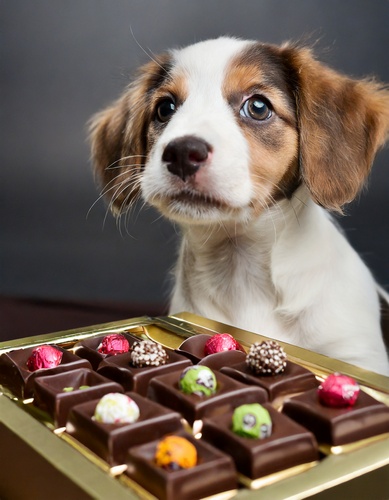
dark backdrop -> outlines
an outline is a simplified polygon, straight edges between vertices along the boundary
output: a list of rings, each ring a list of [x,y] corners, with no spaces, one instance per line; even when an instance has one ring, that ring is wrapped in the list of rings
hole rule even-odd
[[[357,77],[373,74],[389,83],[388,49],[389,45],[389,2],[385,0],[164,0],[33,0],[0,0],[1,121],[0,178],[1,269],[0,294],[40,298],[101,300],[158,304],[166,300],[169,283],[167,277],[176,255],[177,231],[151,210],[143,210],[135,215],[127,227],[119,230],[101,200],[94,204],[98,197],[91,174],[85,124],[91,115],[119,95],[136,67],[148,59],[140,46],[155,53],[166,49],[225,34],[277,43],[289,39],[307,38],[314,42],[321,59],[339,70]],[[346,229],[349,238],[371,267],[381,284],[389,285],[389,240],[388,233],[389,153],[386,149],[376,160],[368,192],[349,208],[341,223]]]

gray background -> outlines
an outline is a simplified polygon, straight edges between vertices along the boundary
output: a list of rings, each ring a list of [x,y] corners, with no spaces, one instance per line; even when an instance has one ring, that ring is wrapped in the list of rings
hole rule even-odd
[[[140,46],[157,54],[165,49],[225,34],[277,43],[289,39],[307,38],[315,43],[320,58],[337,69],[357,77],[373,74],[389,83],[389,2],[385,0],[153,0],[0,0],[1,121],[0,178],[1,271],[0,294],[9,296],[160,304],[166,300],[169,286],[168,272],[176,258],[177,230],[150,209],[137,212],[126,227],[118,228],[101,200],[94,205],[98,197],[91,172],[85,125],[90,116],[118,96],[136,67],[148,59]],[[370,181],[369,192],[348,208],[346,217],[341,220],[350,240],[372,268],[378,280],[385,285],[389,285],[389,219],[389,150],[379,153]]]

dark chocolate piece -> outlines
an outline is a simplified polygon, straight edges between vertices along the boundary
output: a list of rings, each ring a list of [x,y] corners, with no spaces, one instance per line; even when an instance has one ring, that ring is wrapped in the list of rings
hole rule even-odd
[[[264,404],[270,415],[272,422],[272,433],[268,438],[260,439],[242,437],[231,431],[233,410],[214,418],[207,418],[203,419],[202,439],[207,440],[218,448],[232,456],[238,471],[247,477],[255,479],[302,464],[316,461],[319,457],[317,442],[312,434],[303,427],[275,410],[270,404]]]
[[[265,389],[269,396],[269,400],[272,401],[277,397],[305,391],[319,386],[319,384],[314,374],[298,364],[288,361],[284,371],[277,375],[255,375],[244,361],[235,365],[222,368],[221,372],[243,383],[250,385],[256,385]]]
[[[96,370],[101,362],[108,357],[112,356],[116,356],[120,354],[105,354],[98,351],[100,345],[104,339],[108,335],[99,335],[99,336],[87,338],[82,340],[78,342],[74,345],[74,351],[77,355],[88,360],[91,364],[94,370]],[[125,332],[120,333],[127,339],[130,345],[130,350],[133,343],[140,339]]]
[[[194,364],[198,363],[201,359],[205,357],[204,349],[206,342],[213,336],[206,334],[199,334],[191,337],[183,341],[177,351],[178,352],[188,357]]]
[[[354,406],[343,408],[331,408],[320,403],[316,388],[286,400],[281,411],[314,433],[319,443],[328,444],[334,446],[346,444],[384,433],[389,432],[389,407],[370,396],[361,390]]]
[[[70,410],[75,405],[101,397],[110,392],[123,392],[122,386],[94,372],[90,369],[78,369],[63,373],[35,378],[34,385],[34,405],[47,412],[53,419],[56,426],[61,427],[66,425],[67,417]],[[72,390],[65,390],[65,388],[72,388]],[[87,388],[81,388],[84,386],[90,386]]]
[[[133,391],[145,396],[147,392],[148,385],[150,380],[155,377],[179,369],[183,369],[191,364],[190,360],[172,350],[166,349],[168,356],[166,364],[154,367],[153,366],[138,368],[131,365],[131,353],[120,354],[115,356],[106,357],[100,364],[97,371],[102,375],[117,382],[123,386],[126,391]]]
[[[207,366],[212,369],[220,370],[223,367],[238,363],[245,360],[246,355],[243,351],[237,350],[232,350],[206,355],[204,353],[205,343],[212,338],[212,335],[204,334],[198,334],[200,335],[195,335],[185,340],[181,345],[177,351],[178,352],[188,357],[192,362]]]
[[[132,447],[129,451],[127,458],[128,470],[124,473],[141,485],[160,500],[190,500],[207,497],[226,491],[237,489],[236,472],[231,458],[206,442],[194,439],[191,435],[184,433],[178,434],[184,437],[196,447],[198,458],[197,465],[193,467],[176,471],[169,471],[157,466],[154,458],[159,439],[140,446]]]
[[[267,392],[259,387],[250,387],[239,382],[219,372],[215,371],[217,382],[217,389],[215,394],[210,396],[199,396],[195,394],[186,394],[179,389],[179,381],[182,371],[180,370],[168,374],[156,377],[150,382],[148,393],[149,398],[171,408],[172,409],[181,413],[191,425],[196,420],[202,419],[206,415],[223,413],[233,406],[237,406],[244,403],[252,403],[256,402],[261,403],[267,401]]]
[[[126,454],[129,447],[141,444],[151,440],[160,438],[164,435],[182,429],[180,415],[133,392],[128,392],[127,395],[138,405],[140,412],[139,418],[135,423],[115,424],[107,424],[99,422],[93,419],[96,406],[100,400],[91,401],[75,406],[70,410],[66,429],[67,433],[82,443],[111,465],[116,465],[124,463]]]
[[[27,362],[33,351],[37,346],[33,347],[13,350],[0,355],[0,384],[4,385],[9,390],[18,398],[29,398],[33,396],[33,382],[37,377],[61,373],[80,368],[92,368],[89,362],[58,346],[52,346],[63,352],[61,362],[57,367],[41,369],[34,371],[30,371],[27,366]]]
[[[199,365],[207,366],[213,370],[220,370],[224,367],[234,365],[241,362],[245,360],[246,354],[241,351],[237,350],[230,350],[232,351],[218,352],[220,353],[211,354],[206,356],[198,362],[198,366]]]

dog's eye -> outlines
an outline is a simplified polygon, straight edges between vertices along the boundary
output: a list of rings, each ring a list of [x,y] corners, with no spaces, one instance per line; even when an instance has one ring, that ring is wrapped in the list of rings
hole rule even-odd
[[[171,98],[167,98],[159,102],[156,108],[156,119],[162,123],[164,123],[168,121],[174,113],[176,111],[176,107],[174,102]]]
[[[269,119],[272,115],[272,109],[269,103],[265,99],[260,96],[255,95],[246,100],[240,110],[241,116],[259,121],[263,121]]]

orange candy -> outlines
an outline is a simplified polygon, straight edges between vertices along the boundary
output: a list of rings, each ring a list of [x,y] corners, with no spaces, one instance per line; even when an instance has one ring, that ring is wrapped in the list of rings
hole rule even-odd
[[[156,465],[168,470],[175,470],[191,468],[197,464],[197,451],[195,446],[185,438],[177,436],[168,436],[160,441],[157,447],[155,458]]]

